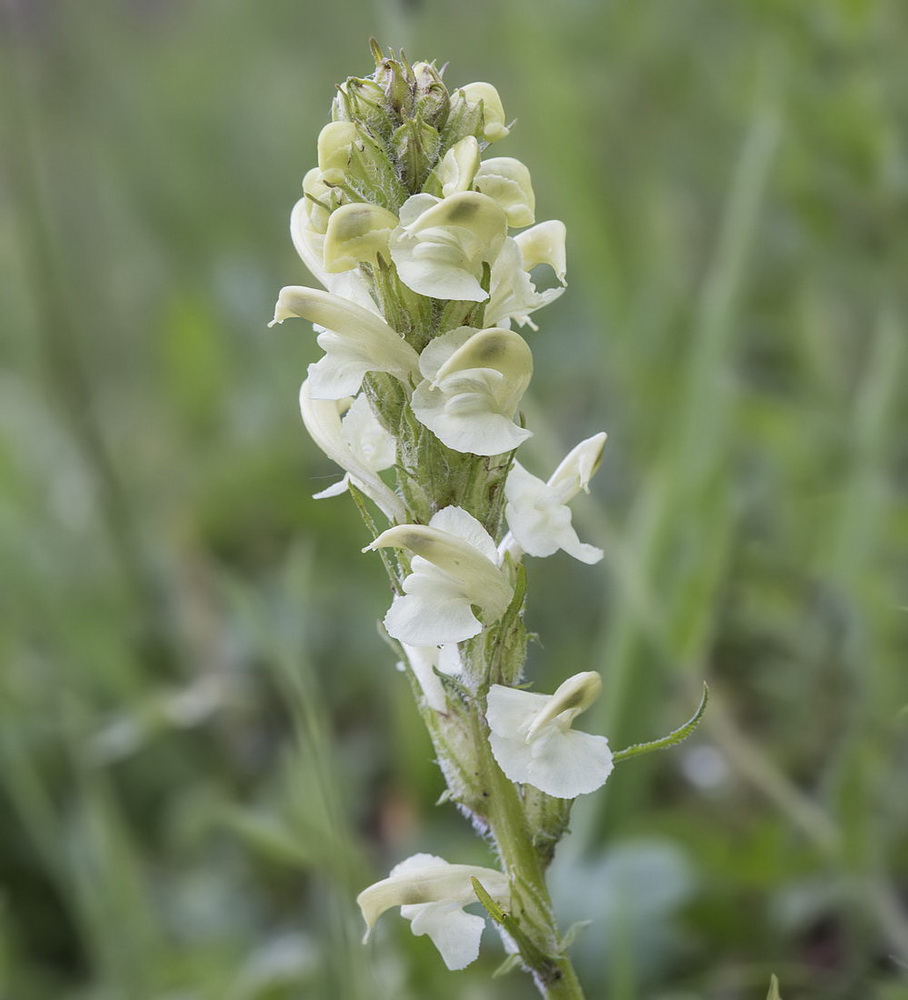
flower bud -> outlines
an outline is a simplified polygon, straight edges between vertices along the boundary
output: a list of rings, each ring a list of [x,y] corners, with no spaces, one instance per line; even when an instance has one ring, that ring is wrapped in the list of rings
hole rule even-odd
[[[399,166],[400,176],[406,189],[412,194],[420,191],[426,179],[437,160],[441,137],[435,128],[417,119],[409,119],[395,131],[392,138],[392,147]]]
[[[380,49],[372,49],[376,59],[376,70],[372,78],[385,95],[389,112],[400,120],[404,120],[412,114],[414,96],[413,92],[414,88],[413,71],[403,59],[399,61],[392,58],[380,57]]]
[[[480,109],[481,137],[490,142],[496,141],[510,134],[505,122],[504,109],[499,95],[495,87],[490,84],[482,82],[475,82],[458,89],[452,96],[452,114],[461,102],[469,109]]]
[[[356,125],[348,121],[337,121],[328,124],[320,132],[317,145],[318,155],[318,165],[325,185],[343,184],[352,153],[352,146],[357,137]]]
[[[372,80],[351,77],[338,87],[338,92],[332,104],[332,118],[336,121],[349,121],[359,125],[380,136],[385,136],[390,133],[392,126],[385,107],[386,101],[384,91]]]
[[[418,62],[412,68],[415,81],[415,113],[425,122],[440,131],[446,124],[450,109],[450,97],[438,71],[432,63]]]
[[[321,171],[316,167],[307,172],[303,180],[304,202],[306,215],[308,219],[310,228],[317,233],[322,234],[326,232],[331,213],[343,201],[343,194],[337,189],[331,187],[324,182]]]

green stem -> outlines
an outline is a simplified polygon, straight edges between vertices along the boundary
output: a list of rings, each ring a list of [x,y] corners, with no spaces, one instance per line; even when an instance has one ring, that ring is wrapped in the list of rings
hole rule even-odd
[[[534,845],[532,831],[517,787],[503,774],[492,755],[484,722],[476,717],[474,729],[475,748],[488,798],[484,817],[496,844],[503,867],[510,880],[512,893],[510,912],[504,916],[489,908],[490,914],[517,945],[524,965],[531,974],[542,996],[548,1000],[583,1000],[584,994],[558,930],[541,859]]]

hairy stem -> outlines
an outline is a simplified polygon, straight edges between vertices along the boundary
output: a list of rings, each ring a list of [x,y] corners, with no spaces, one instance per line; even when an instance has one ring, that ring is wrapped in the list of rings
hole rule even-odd
[[[542,996],[554,1000],[582,1000],[584,995],[557,928],[554,912],[545,879],[544,863],[536,847],[522,798],[518,789],[502,772],[492,754],[484,721],[475,716],[474,741],[484,789],[488,792],[487,807],[484,817],[511,885],[512,894],[510,918],[502,928],[519,950],[524,965],[531,974]]]

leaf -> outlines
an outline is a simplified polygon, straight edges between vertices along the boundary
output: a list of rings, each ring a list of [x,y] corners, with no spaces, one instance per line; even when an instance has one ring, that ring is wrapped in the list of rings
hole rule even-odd
[[[571,947],[576,939],[579,933],[592,924],[593,920],[581,920],[573,923],[568,929],[562,939],[562,946],[565,951]]]
[[[495,979],[503,977],[515,969],[520,967],[522,963],[520,956],[517,954],[512,954],[507,957],[496,969],[492,974],[491,978]]]
[[[616,763],[632,757],[658,750],[665,749],[677,745],[691,735],[697,728],[704,714],[708,703],[709,693],[708,685],[704,682],[704,689],[702,698],[696,712],[688,722],[663,738],[649,742],[633,745],[613,754],[613,759]]]
[[[545,955],[533,941],[525,933],[518,922],[509,914],[503,911],[485,889],[476,877],[471,877],[471,883],[478,899],[494,922],[503,928],[512,939],[519,949],[522,960],[533,969],[539,970],[551,964],[551,958]]]
[[[768,992],[766,1000],[782,1000],[779,990],[778,978],[773,974],[771,976],[769,992]]]

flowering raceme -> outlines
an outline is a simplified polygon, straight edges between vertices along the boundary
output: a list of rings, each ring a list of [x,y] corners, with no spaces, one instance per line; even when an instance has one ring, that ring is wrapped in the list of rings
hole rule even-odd
[[[546,997],[578,1000],[582,994],[552,912],[543,873],[568,822],[571,800],[604,784],[614,761],[605,738],[573,730],[572,721],[598,697],[602,680],[591,670],[572,675],[549,696],[524,690],[526,554],[542,558],[562,549],[586,564],[601,560],[603,551],[578,539],[567,503],[588,485],[600,462],[606,434],[594,434],[575,447],[545,482],[516,461],[515,450],[532,435],[519,409],[533,373],[533,349],[512,325],[537,329],[531,316],[563,293],[566,277],[565,227],[558,219],[536,223],[536,201],[529,169],[514,157],[484,156],[489,144],[508,137],[508,120],[496,88],[481,81],[449,91],[434,64],[384,56],[374,42],[375,72],[367,78],[350,78],[338,87],[330,121],[317,138],[317,165],[307,172],[290,224],[293,245],[322,290],[293,284],[280,290],[273,324],[297,317],[313,325],[322,354],[311,363],[300,393],[301,418],[314,441],[342,470],[342,479],[315,496],[354,495],[373,540],[362,551],[380,553],[395,593],[382,625],[409,677],[452,800],[495,843],[502,870],[449,863],[433,855],[415,854],[360,894],[359,902],[369,929],[383,911],[398,906],[416,935],[429,935],[449,969],[461,969],[478,955],[483,919],[462,909],[481,902]],[[370,502],[386,521],[376,526]]]

